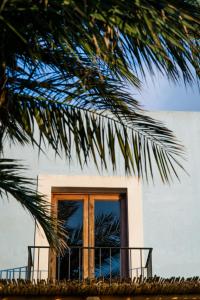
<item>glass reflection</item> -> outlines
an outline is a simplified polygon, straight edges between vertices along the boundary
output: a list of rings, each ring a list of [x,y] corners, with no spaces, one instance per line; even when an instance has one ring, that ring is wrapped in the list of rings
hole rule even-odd
[[[109,276],[116,277],[120,276],[120,254],[119,249],[113,248],[110,251],[110,247],[120,247],[120,201],[99,201],[99,200],[95,202],[94,214],[95,220],[94,228],[95,240],[95,245],[96,249],[94,251],[94,273],[95,277],[101,277],[108,278]],[[82,249],[78,248],[83,246],[83,201],[77,201],[63,200],[58,202],[58,219],[62,221],[68,233],[68,238],[67,242],[70,248],[66,250],[65,254],[57,260],[57,268],[58,272],[57,276],[60,280],[65,279],[81,279],[83,274],[82,256],[83,254]],[[98,248],[98,247],[108,247],[106,248]]]
[[[62,221],[65,228],[68,234],[68,238],[67,243],[69,247],[72,246],[71,250],[67,249],[62,257],[58,258],[57,265],[58,274],[57,275],[60,280],[65,279],[77,279],[81,274],[81,257],[78,248],[73,248],[73,246],[82,246],[83,244],[82,232],[83,226],[83,203],[81,200],[79,201],[61,200],[63,201],[58,201],[58,219]]]
[[[105,249],[103,248],[95,250],[95,277],[101,277],[107,278],[111,276],[114,277],[119,277],[120,273],[120,253],[119,249],[114,248],[110,249],[109,247],[114,247],[120,247],[120,201],[108,201],[102,200],[104,201],[96,201],[95,204],[95,247],[107,247],[109,248]]]

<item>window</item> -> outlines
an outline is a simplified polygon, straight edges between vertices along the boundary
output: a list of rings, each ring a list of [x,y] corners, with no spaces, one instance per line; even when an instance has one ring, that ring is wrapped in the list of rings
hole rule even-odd
[[[92,188],[52,188],[52,203],[57,214],[58,219],[62,221],[68,233],[68,244],[70,248],[63,256],[58,259],[51,252],[50,259],[50,273],[55,274],[59,274],[59,279],[77,279],[78,276],[82,278],[102,276],[106,277],[107,267],[106,262],[112,254],[112,263],[113,273],[117,274],[121,272],[119,260],[121,253],[119,247],[123,247],[128,246],[127,214],[126,189],[108,189],[100,188],[96,189]],[[104,268],[100,268],[101,265],[104,264]]]

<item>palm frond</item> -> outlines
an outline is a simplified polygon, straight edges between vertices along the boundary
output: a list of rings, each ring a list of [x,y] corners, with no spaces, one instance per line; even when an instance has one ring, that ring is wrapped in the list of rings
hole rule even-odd
[[[199,79],[199,29],[200,18],[197,1],[167,1],[163,0],[159,3],[155,0],[125,1],[86,1],[62,1],[48,0],[48,6],[36,1],[9,0],[1,7],[0,20],[1,28],[0,35],[2,43],[1,49],[0,64],[6,66],[4,85],[0,87],[4,92],[1,103],[0,115],[1,129],[1,147],[5,136],[22,144],[31,142],[40,146],[41,142],[34,139],[35,122],[39,129],[41,140],[48,142],[58,154],[63,148],[67,156],[71,158],[72,140],[81,166],[91,157],[98,166],[98,155],[102,165],[106,168],[106,150],[109,154],[113,167],[117,166],[115,146],[118,145],[125,161],[125,170],[140,176],[152,177],[155,163],[163,181],[169,181],[171,173],[177,175],[176,166],[180,165],[177,158],[183,149],[177,144],[171,131],[161,124],[142,113],[136,101],[126,91],[126,80],[137,88],[141,86],[138,75],[139,69],[145,76],[145,68],[149,69],[152,75],[154,67],[176,81],[182,76],[189,84],[195,78],[189,65],[193,67]]]
[[[182,166],[179,161],[179,157],[183,152],[183,148],[176,140],[172,132],[161,123],[154,120],[149,117],[142,112],[137,102],[119,86],[117,91],[111,88],[102,95],[97,94],[91,95],[84,94],[83,99],[80,105],[73,100],[73,104],[69,104],[52,101],[46,101],[46,99],[32,97],[25,95],[13,94],[9,99],[5,110],[2,105],[0,112],[4,118],[4,137],[8,136],[12,141],[31,141],[40,145],[49,143],[58,155],[64,151],[66,156],[71,159],[73,151],[77,154],[81,167],[92,159],[95,163],[97,167],[101,167],[107,168],[107,160],[111,161],[114,170],[117,164],[117,152],[120,152],[124,160],[124,167],[126,172],[132,172],[138,176],[142,176],[147,179],[154,176],[153,169],[156,165],[163,181],[168,182],[173,174],[178,177],[177,168]],[[35,141],[34,137],[35,127],[39,128],[40,137],[39,141]],[[15,135],[15,131],[10,132],[10,122],[18,130]]]
[[[138,69],[145,75],[144,65],[152,74],[154,66],[173,80],[178,80],[182,75],[186,83],[193,81],[193,75],[189,65],[193,66],[199,77],[199,33],[198,29],[200,18],[196,2],[186,1],[163,1],[159,3],[155,0],[127,1],[126,3],[117,1],[88,1],[86,7],[83,1],[48,1],[47,7],[35,2],[18,0],[6,2],[1,11],[2,25],[7,35],[2,35],[2,39],[5,43],[2,49],[6,63],[6,95],[0,111],[1,129],[1,140],[6,135],[22,144],[31,142],[35,144],[34,133],[35,120],[41,134],[41,140],[48,141],[57,153],[63,148],[67,156],[71,157],[71,141],[73,140],[80,164],[82,165],[91,157],[98,166],[98,155],[102,164],[106,168],[106,151],[108,150],[114,169],[116,165],[116,154],[115,147],[117,143],[125,160],[125,170],[141,176],[153,176],[153,164],[156,164],[163,181],[169,181],[170,174],[178,175],[175,166],[180,165],[176,158],[181,152],[181,147],[177,144],[172,132],[160,123],[148,117],[142,113],[136,101],[125,91],[126,86],[122,79],[131,82],[135,87],[140,88],[140,82],[137,76]],[[16,43],[17,47],[11,48],[12,43]]]
[[[50,144],[58,155],[64,152],[70,159],[74,149],[82,166],[92,158],[97,167],[107,167],[107,161],[110,160],[115,170],[117,163],[117,148],[124,159],[124,171],[148,178],[154,176],[155,165],[164,183],[169,181],[172,174],[178,177],[177,166],[181,167],[178,158],[182,153],[182,148],[174,137],[173,133],[161,123],[152,119],[142,112],[137,102],[125,91],[127,82],[137,88],[142,87],[138,75],[139,71],[145,76],[147,68],[152,75],[155,68],[172,80],[177,81],[182,78],[187,83],[191,84],[195,78],[194,72],[198,81],[200,76],[200,61],[199,40],[200,10],[198,1],[184,0],[150,0],[105,1],[59,0],[37,1],[10,0],[1,2],[0,10],[0,151],[3,151],[4,140],[8,137],[11,142],[23,144],[30,143],[40,148],[45,144]],[[50,243],[56,246],[58,239],[49,229],[52,221],[43,196],[35,194],[29,185],[30,181],[19,174],[22,170],[16,161],[8,160],[0,160],[1,189],[12,195],[37,218],[44,230]],[[35,137],[35,129],[39,129],[40,137],[37,141]]]
[[[125,2],[116,0],[112,1],[95,1],[89,0],[85,2],[80,0],[76,1],[63,1],[49,0],[47,6],[43,6],[40,2],[16,0],[10,0],[5,3],[0,13],[0,23],[2,28],[1,41],[5,41],[5,46],[6,51],[4,57],[7,63],[12,69],[19,58],[26,64],[39,65],[44,58],[59,68],[61,72],[70,71],[69,62],[73,59],[78,64],[84,56],[88,58],[100,68],[106,70],[116,78],[125,78],[134,84],[138,85],[137,73],[138,69],[145,75],[145,66],[152,74],[155,67],[172,79],[176,81],[183,77],[186,83],[195,80],[190,66],[194,69],[199,79],[199,37],[200,13],[198,1],[180,0],[163,0],[159,2],[155,0],[129,0]],[[17,45],[13,50],[13,44]]]
[[[51,212],[51,208],[44,196],[36,192],[35,187],[35,183],[33,180],[23,177],[21,173],[25,170],[20,161],[11,159],[1,158],[0,161],[0,197],[7,196],[12,196],[21,204],[23,208],[27,210],[36,221],[38,226],[39,224],[44,232],[50,245],[55,249],[62,252],[66,246],[66,233],[61,223],[57,219]]]
[[[95,246],[104,247],[120,247],[120,220],[116,216],[111,213],[100,213],[95,219],[95,242],[96,240]]]

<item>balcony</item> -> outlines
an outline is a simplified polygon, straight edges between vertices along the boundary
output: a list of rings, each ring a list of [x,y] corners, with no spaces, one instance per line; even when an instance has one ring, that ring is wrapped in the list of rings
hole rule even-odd
[[[111,282],[114,280],[119,280],[128,279],[132,280],[139,277],[142,279],[152,277],[152,248],[140,248],[118,247],[82,247],[76,246],[66,249],[64,254],[57,256],[49,246],[28,246],[28,262],[26,267],[9,269],[0,271],[0,279],[15,279],[38,280],[46,279],[57,280],[72,280],[81,281],[86,279],[93,280],[105,280]]]
[[[28,267],[26,266],[22,266],[24,267],[19,267],[7,269],[4,269],[0,270],[0,280],[3,279],[9,280],[16,279],[22,279],[27,280],[28,278]]]

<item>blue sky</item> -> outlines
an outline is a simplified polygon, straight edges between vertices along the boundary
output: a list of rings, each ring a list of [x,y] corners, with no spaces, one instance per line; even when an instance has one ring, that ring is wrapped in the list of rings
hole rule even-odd
[[[147,75],[146,82],[145,84],[143,79],[143,87],[141,92],[136,91],[132,89],[133,96],[142,104],[144,109],[151,110],[161,110],[192,111],[200,111],[200,90],[196,84],[189,86],[185,87],[183,82],[179,83],[178,85],[168,81],[166,77],[162,77],[160,74],[150,79],[150,75]]]

